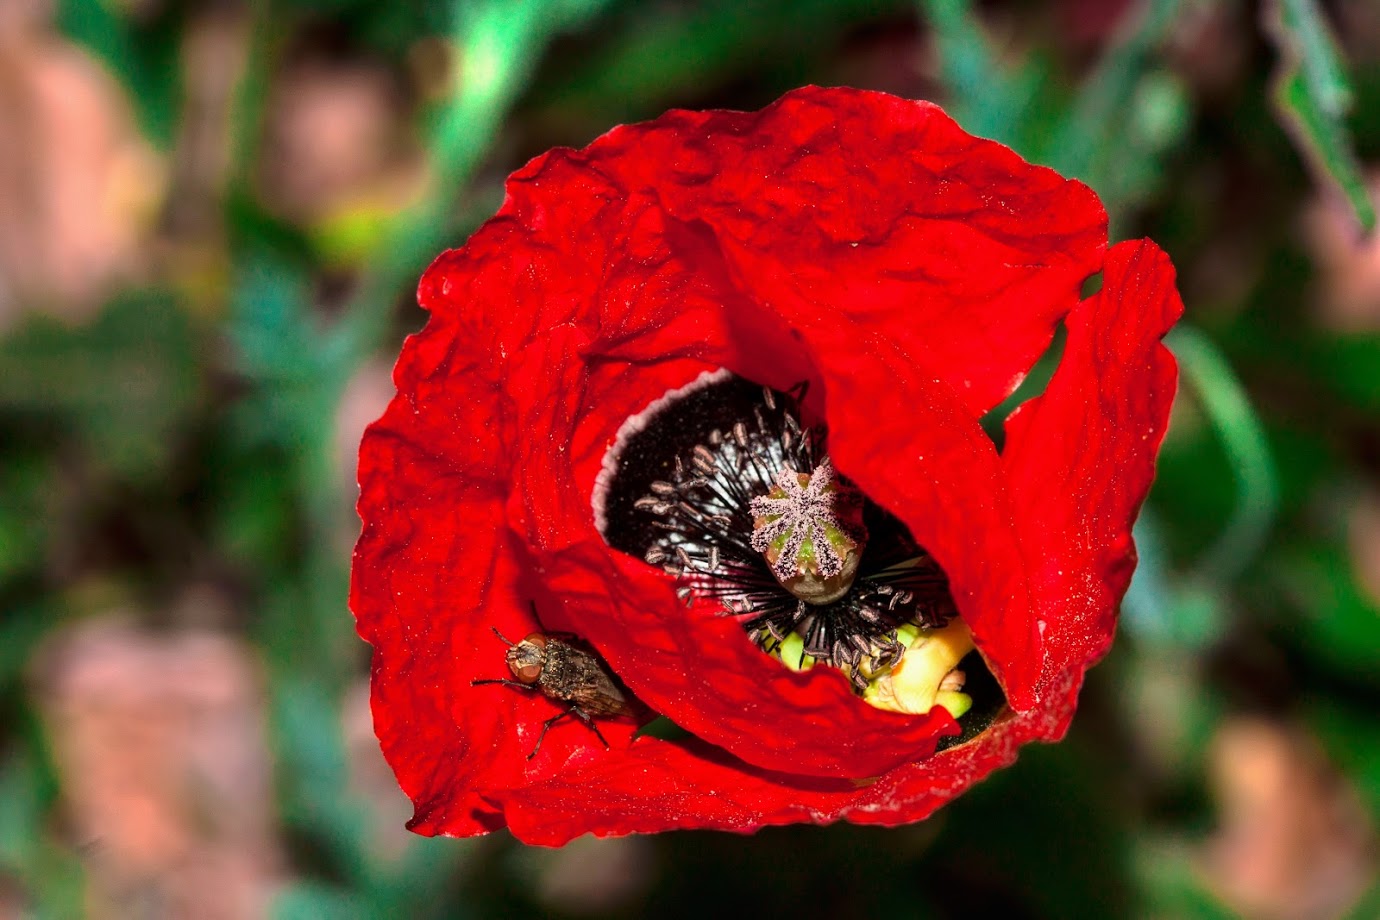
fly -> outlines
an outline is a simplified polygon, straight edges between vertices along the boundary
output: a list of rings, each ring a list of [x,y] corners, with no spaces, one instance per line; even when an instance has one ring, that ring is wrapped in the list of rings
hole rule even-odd
[[[544,722],[536,744],[527,759],[535,757],[548,730],[564,718],[574,716],[586,724],[608,749],[608,743],[593,720],[618,716],[632,711],[629,700],[602,659],[595,653],[579,647],[580,639],[569,633],[534,632],[516,644],[509,640],[495,627],[491,627],[496,636],[508,646],[505,660],[515,679],[474,679],[471,685],[500,684],[522,690],[540,692],[549,699],[570,704],[567,709]]]

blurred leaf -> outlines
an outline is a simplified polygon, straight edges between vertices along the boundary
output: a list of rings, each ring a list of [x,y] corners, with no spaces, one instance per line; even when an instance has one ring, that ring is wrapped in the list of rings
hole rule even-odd
[[[23,876],[23,870],[34,861],[34,848],[40,843],[42,818],[40,806],[40,794],[33,764],[22,750],[10,751],[0,765],[0,867]]]
[[[597,123],[647,118],[669,101],[694,100],[744,74],[768,69],[772,74],[803,58],[812,61],[827,49],[838,45],[851,25],[908,8],[909,0],[712,0],[706,3],[678,5],[629,4],[627,15],[615,18],[608,26],[613,34],[582,62],[569,65],[540,95],[537,104],[545,117],[563,120],[584,112]]]
[[[634,739],[645,736],[670,741],[676,741],[695,737],[689,731],[675,724],[672,720],[665,716],[658,716],[640,727],[634,734]]]
[[[963,865],[970,878],[999,889],[1004,885],[1028,895],[1042,910],[1035,915],[1070,920],[1131,915],[1130,838],[1125,801],[1119,801],[1112,772],[1091,758],[1075,722],[1074,735],[1057,746],[1032,745],[1022,750],[1016,765],[996,774],[945,809],[949,822],[932,855],[938,866]],[[999,832],[998,828],[1023,828],[1018,832]]]
[[[1380,915],[1380,881],[1377,881],[1346,916],[1344,920],[1373,920]]]
[[[135,23],[128,5],[97,0],[61,0],[58,6],[57,24],[68,37],[89,49],[107,65],[123,85],[147,136],[164,149],[171,147],[176,127],[181,73],[177,41],[178,33],[169,22]]]
[[[1220,639],[1226,629],[1227,619],[1219,594],[1198,584],[1172,577],[1169,568],[1159,518],[1151,507],[1145,507],[1136,521],[1133,534],[1139,559],[1132,581],[1123,601],[1123,623],[1139,639],[1161,646],[1169,646],[1203,652]]]
[[[389,867],[390,871],[376,882],[368,894],[378,917],[387,918],[408,914],[416,920],[426,917],[437,916],[452,920],[458,920],[475,915],[467,902],[445,897],[445,892],[465,879],[465,862],[480,845],[477,841],[413,836],[397,864]]]
[[[922,0],[921,5],[934,32],[942,78],[951,97],[950,110],[967,131],[1011,145],[1025,156],[1092,185],[1115,219],[1125,207],[1141,202],[1160,183],[1163,157],[1184,140],[1191,119],[1189,97],[1177,79],[1161,68],[1152,52],[1164,40],[1182,5],[1182,0],[1151,0],[1127,16],[1125,23],[1093,71],[1083,79],[1074,98],[1050,112],[1043,109],[1052,100],[1062,103],[1051,84],[1048,68],[1035,52],[1013,66],[995,55],[969,0]]]
[[[1183,0],[1146,0],[1136,11],[1128,13],[1118,34],[1091,73],[1086,76],[1047,148],[1034,157],[1066,175],[1081,179],[1097,190],[1114,221],[1120,219],[1122,209],[1141,202],[1160,180],[1162,158],[1185,137],[1190,117],[1187,95],[1172,76],[1162,70],[1154,53],[1169,33],[1183,5]]]
[[[1329,757],[1356,786],[1372,816],[1380,822],[1380,719],[1373,710],[1357,708],[1328,697],[1310,700],[1306,710],[1308,724],[1317,734]]]
[[[1022,149],[1023,125],[1029,120],[1039,91],[1048,77],[1033,55],[1014,67],[998,58],[969,0],[920,0],[921,12],[932,32],[942,80],[949,96],[947,103],[949,112],[968,132]]]
[[[47,553],[50,534],[50,516],[53,512],[54,496],[54,479],[50,458],[40,451],[14,449],[0,449],[0,586],[38,565]],[[0,662],[4,661],[4,643],[0,640]],[[4,679],[4,667],[0,663],[0,681]],[[0,624],[1,632],[10,624]]]
[[[1169,640],[1175,634],[1167,614],[1172,604],[1172,586],[1168,578],[1166,554],[1157,517],[1152,506],[1148,505],[1141,510],[1134,526],[1133,535],[1138,559],[1136,568],[1122,604],[1122,623],[1140,638],[1161,642]]]
[[[348,796],[349,780],[339,711],[320,686],[282,674],[273,689],[272,710],[284,819],[287,823],[311,835],[331,857],[334,869],[358,885],[371,881],[373,872],[364,844],[368,821],[361,804]]]
[[[344,371],[333,365],[325,334],[311,313],[307,280],[299,269],[265,252],[250,254],[233,293],[230,335],[236,348],[238,369],[253,385],[253,391],[238,412],[252,439],[302,452],[317,449],[329,439],[336,397],[332,384],[338,383]]]
[[[1235,318],[1231,325],[1213,334],[1219,344],[1230,347],[1233,364],[1249,368],[1256,389],[1269,388],[1278,400],[1281,392],[1289,394],[1284,407],[1307,407],[1305,416],[1293,415],[1286,423],[1313,429],[1317,434],[1330,435],[1351,416],[1363,423],[1380,412],[1380,333],[1366,332],[1343,333],[1322,328],[1294,310],[1279,312],[1282,300],[1298,296],[1298,289],[1310,281],[1304,264],[1290,264],[1281,272],[1280,265],[1291,261],[1286,253],[1270,252],[1270,264],[1257,282],[1261,289],[1253,294],[1251,310]]]
[[[1355,580],[1351,562],[1343,547],[1332,544],[1314,544],[1302,548],[1284,559],[1278,568],[1279,579],[1291,602],[1304,613],[1289,622],[1290,633],[1299,636],[1304,647],[1329,667],[1376,686],[1380,686],[1380,613]]]
[[[1113,137],[1107,140],[1100,156],[1086,174],[1086,181],[1093,184],[1112,216],[1113,238],[1117,236],[1116,227],[1125,223],[1124,209],[1144,202],[1157,190],[1164,176],[1164,159],[1187,138],[1193,115],[1191,97],[1179,77],[1165,70],[1150,70],[1136,83],[1130,102]]]
[[[1272,90],[1276,111],[1320,181],[1329,182],[1344,196],[1361,228],[1368,233],[1374,229],[1377,218],[1344,121],[1352,102],[1351,89],[1336,44],[1321,13],[1314,0],[1272,0],[1266,5],[1265,24],[1281,55]]]
[[[60,420],[73,427],[89,448],[93,459],[138,482],[159,477],[179,426],[198,396],[197,348],[188,318],[170,299],[153,293],[118,299],[89,326],[73,329],[47,318],[34,319],[0,343],[0,410]]]
[[[273,920],[365,920],[371,915],[349,889],[337,888],[316,883],[299,881],[285,887],[273,900],[270,911]]]
[[[1369,412],[1380,412],[1380,375],[1376,371],[1380,366],[1380,335],[1372,334],[1308,338],[1309,348],[1306,356],[1313,376],[1329,384],[1338,396]]]
[[[9,605],[4,612],[4,619],[0,621],[0,690],[17,683],[27,663],[31,653],[54,623],[55,615],[51,605],[43,603],[22,605]]]
[[[84,915],[84,890],[82,882],[82,867],[73,853],[59,845],[48,833],[46,811],[48,804],[47,783],[38,760],[24,746],[15,746],[0,763],[0,880],[7,872],[17,877],[33,910],[23,915],[41,920],[63,920]]]
[[[299,544],[304,530],[295,501],[295,480],[278,450],[245,450],[246,445],[232,443],[222,445],[214,468],[211,492],[214,497],[211,518],[218,544],[229,558],[266,577],[281,574],[300,558]]]
[[[1182,0],[1146,0],[1138,8],[1127,14],[1118,34],[1095,68],[1082,82],[1078,93],[1046,156],[1055,168],[1070,175],[1081,176],[1091,173],[1096,165],[1114,152],[1120,155],[1122,138],[1120,132],[1127,116],[1135,113],[1134,101],[1141,81],[1153,65],[1152,52],[1166,36],[1182,5]]]
[[[1135,862],[1141,888],[1145,893],[1148,909],[1147,916],[1173,918],[1184,920],[1239,920],[1239,915],[1222,904],[1203,884],[1198,845],[1181,840],[1149,838],[1141,842],[1137,848]]]

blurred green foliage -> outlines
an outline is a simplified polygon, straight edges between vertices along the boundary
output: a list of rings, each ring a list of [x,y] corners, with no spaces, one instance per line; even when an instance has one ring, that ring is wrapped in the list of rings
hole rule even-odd
[[[278,0],[218,8],[244,27],[243,70],[231,80],[223,182],[209,193],[210,224],[167,230],[171,263],[114,292],[89,323],[32,315],[0,336],[0,766],[0,894],[17,889],[39,917],[78,916],[86,857],[62,826],[61,783],[36,702],[34,655],[57,629],[116,607],[136,607],[164,626],[188,585],[212,583],[230,611],[217,626],[249,639],[265,665],[277,811],[289,863],[272,911],[280,919],[592,914],[694,916],[721,910],[795,915],[957,917],[987,910],[1008,917],[1233,916],[1202,864],[1216,815],[1208,768],[1213,740],[1232,713],[1264,713],[1309,731],[1380,821],[1380,616],[1345,520],[1380,484],[1380,307],[1372,302],[1369,331],[1348,331],[1319,319],[1320,270],[1300,248],[1301,211],[1314,196],[1341,193],[1351,233],[1376,222],[1360,164],[1380,156],[1380,59],[1348,60],[1318,4],[1305,0],[1266,2],[1262,23],[1249,3],[1143,0],[1101,29],[1069,29],[1096,4],[885,0],[469,0],[446,5]],[[752,108],[801,83],[849,82],[937,98],[967,128],[1089,183],[1105,200],[1116,237],[1151,234],[1174,256],[1190,313],[1169,344],[1183,366],[1183,388],[1152,499],[1136,531],[1142,557],[1116,652],[1092,677],[1070,741],[1033,751],[927,823],[906,829],[774,828],[751,838],[685,833],[651,841],[644,879],[623,900],[591,908],[545,900],[538,883],[559,855],[522,849],[504,835],[466,842],[413,838],[398,852],[381,853],[372,802],[355,788],[342,715],[344,693],[367,675],[367,652],[353,634],[345,602],[353,490],[340,455],[341,402],[367,366],[388,361],[421,318],[410,295],[427,261],[494,210],[503,174],[552,143],[581,145],[619,121],[650,118],[667,106]],[[261,188],[275,85],[305,52],[379,65],[405,88],[404,122],[425,163],[424,193],[400,200],[360,201],[326,221],[285,214]],[[172,164],[188,154],[188,38],[210,14],[198,4],[62,0],[56,27],[102,62],[128,95],[144,137]],[[1376,916],[1380,893],[1369,894],[1352,915]],[[1051,354],[1030,378],[1038,388],[1058,355]]]

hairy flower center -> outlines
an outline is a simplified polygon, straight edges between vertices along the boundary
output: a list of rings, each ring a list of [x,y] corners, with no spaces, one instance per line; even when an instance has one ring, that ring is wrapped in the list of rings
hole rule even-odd
[[[822,426],[802,423],[803,385],[787,394],[767,389],[720,371],[673,392],[625,423],[605,462],[595,497],[596,520],[610,546],[640,557],[676,578],[683,601],[710,600],[739,622],[760,648],[797,670],[821,662],[846,672],[857,692],[878,707],[921,713],[937,702],[957,716],[968,708],[959,663],[973,648],[970,635],[956,614],[945,574],[896,518],[875,504],[835,470],[825,451],[827,433]]]

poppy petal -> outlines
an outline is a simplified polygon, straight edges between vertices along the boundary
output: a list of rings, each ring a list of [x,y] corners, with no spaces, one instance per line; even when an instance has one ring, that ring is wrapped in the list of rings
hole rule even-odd
[[[1021,406],[1007,421],[1007,447],[1003,456],[1029,566],[1046,648],[1045,675],[1059,674],[1068,667],[1085,667],[1103,656],[1112,639],[1118,607],[1137,560],[1130,530],[1154,476],[1155,457],[1164,435],[1177,380],[1176,362],[1160,340],[1183,312],[1170,259],[1150,240],[1122,242],[1109,251],[1101,291],[1079,305],[1066,320],[1068,334],[1063,357],[1045,393]]]

